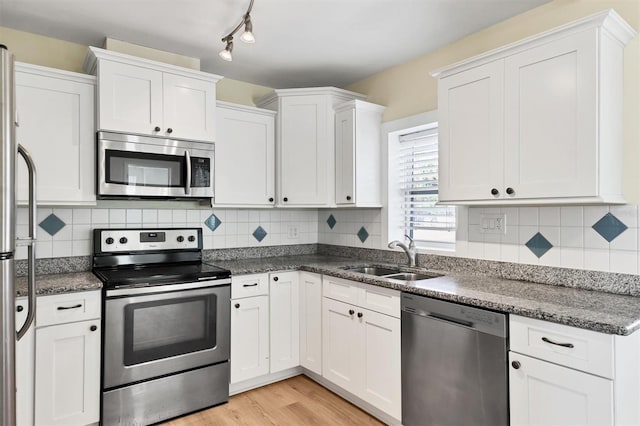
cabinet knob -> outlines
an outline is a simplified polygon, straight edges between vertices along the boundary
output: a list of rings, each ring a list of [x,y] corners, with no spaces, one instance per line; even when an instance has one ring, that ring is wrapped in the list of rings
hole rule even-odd
[[[156,126],[154,129],[155,132],[158,132],[162,129],[158,126]]]
[[[349,201],[350,201],[352,197],[350,196],[346,196],[346,200]]]
[[[172,128],[168,128],[167,131],[167,133],[171,134],[173,131],[173,129]]]
[[[363,313],[362,312],[358,312],[357,316],[358,318],[362,318],[363,317]]]
[[[348,311],[350,316],[351,315],[352,315],[356,312],[352,309],[351,309]]]
[[[494,188],[492,189],[491,190],[491,194],[495,196],[499,195],[499,191],[495,188]]]
[[[241,304],[237,303],[233,306],[237,309],[241,306],[239,305]]]
[[[272,278],[274,279],[273,280],[277,282],[279,279],[277,276]]]
[[[90,331],[95,331],[97,330],[97,326],[95,325],[93,325],[90,327]]]
[[[514,369],[519,369],[521,367],[521,363],[518,361],[513,361],[511,364]]]
[[[21,312],[25,309],[24,308],[22,305],[18,305],[16,309],[17,309],[17,312]]]
[[[284,202],[287,202],[288,200],[287,196],[286,198],[285,196],[283,199]]]
[[[506,192],[508,195],[512,195],[515,194],[515,190],[513,188],[509,187],[507,189],[506,187]]]
[[[272,198],[271,196],[268,200],[269,202],[273,202],[274,200],[273,196]]]

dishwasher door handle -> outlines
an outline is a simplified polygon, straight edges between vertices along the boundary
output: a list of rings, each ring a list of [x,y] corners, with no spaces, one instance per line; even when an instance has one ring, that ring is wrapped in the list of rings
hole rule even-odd
[[[463,326],[469,327],[473,327],[473,322],[467,321],[460,319],[455,318],[440,314],[432,313],[428,313],[427,316],[436,319],[452,323]]]

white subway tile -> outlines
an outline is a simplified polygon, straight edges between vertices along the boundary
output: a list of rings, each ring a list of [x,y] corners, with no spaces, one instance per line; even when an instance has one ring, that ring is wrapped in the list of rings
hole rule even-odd
[[[73,210],[73,224],[75,225],[86,224],[90,224],[91,222],[91,209],[75,208]]]
[[[519,261],[520,263],[531,264],[539,264],[539,258],[527,247],[523,245],[521,245],[519,251]]]
[[[248,221],[251,222],[256,222],[256,223],[260,221],[260,212],[257,210],[249,210],[248,215]]]
[[[72,241],[52,241],[52,257],[67,257],[72,256]]]
[[[172,223],[173,221],[173,215],[172,210],[168,209],[159,209],[157,212],[157,219],[158,223]]]
[[[235,235],[226,235],[226,244],[228,248],[233,248],[238,247],[237,238],[237,236]]]
[[[610,253],[610,272],[624,273],[631,274],[638,274],[638,252],[611,250]]]
[[[45,220],[48,216],[52,214],[53,210],[54,209],[48,208],[37,208],[37,210],[36,219],[38,224]]]
[[[500,260],[506,262],[519,262],[519,246],[514,244],[502,244],[500,256]]]
[[[534,207],[520,207],[519,210],[519,226],[538,226],[538,208]]]
[[[25,224],[23,225],[28,225],[29,221],[29,214],[28,209],[23,207],[19,207],[17,210],[17,214],[16,223],[20,225]]]
[[[201,222],[203,222],[209,218],[214,212],[212,210],[206,209],[201,209],[203,210],[199,210],[199,218]],[[216,214],[216,216],[220,218],[220,216]]]
[[[582,248],[584,244],[584,233],[582,227],[560,227],[560,246],[563,247]]]
[[[609,249],[609,242],[605,239],[592,228],[590,227],[584,227],[584,247],[590,249]]]
[[[69,241],[73,239],[73,237],[72,230],[73,226],[70,221],[67,225],[62,228],[52,237],[53,241]],[[41,233],[46,233],[46,231],[39,231],[37,237],[39,238]]]
[[[502,244],[518,244],[519,240],[519,226],[512,226],[506,225],[506,231],[504,234],[500,234],[500,240]]]
[[[126,210],[124,209],[109,209],[109,223],[112,224],[116,224],[120,225],[126,223]]]
[[[153,226],[157,225],[158,219],[157,209],[144,209],[143,212],[142,223],[148,226],[149,225],[153,225]]]
[[[187,223],[199,223],[200,221],[200,210],[190,209],[186,211],[186,219]]]
[[[173,209],[172,212],[173,218],[172,220],[174,224],[177,223],[185,223],[187,222],[186,211],[185,209]]]
[[[52,241],[37,241],[35,247],[36,258],[51,258],[52,256]]]
[[[236,217],[237,222],[248,222],[248,210],[246,210],[240,209],[242,210],[237,210],[237,219]]]
[[[612,214],[629,228],[634,228],[638,227],[638,209],[636,205],[621,205],[617,206],[610,206],[610,213]]]
[[[561,266],[566,268],[583,269],[584,267],[584,252],[582,248],[577,248],[563,247],[560,249],[561,255]]]
[[[590,227],[594,225],[598,221],[609,212],[609,206],[586,206],[583,208],[584,226],[586,227]]]
[[[91,222],[92,224],[101,223],[109,223],[109,210],[107,209],[92,209],[91,212]]]
[[[54,214],[64,222],[68,225],[72,225],[73,223],[73,209],[69,208],[54,208],[53,210],[53,214]]]
[[[142,223],[142,210],[140,209],[127,209],[126,214],[126,220],[127,224],[134,223]]]
[[[469,225],[480,225],[481,223],[481,216],[483,213],[483,208],[471,207],[470,207],[468,211],[468,221]]]
[[[562,229],[558,226],[542,226],[542,224],[539,228],[539,232],[555,247],[559,247],[561,242],[560,229]]]
[[[83,240],[91,240],[92,236],[91,233],[92,225],[87,225],[81,224],[83,225],[72,225],[72,237],[74,241]]]
[[[638,228],[628,228],[610,242],[609,247],[612,250],[638,251]]]
[[[557,267],[561,266],[561,250],[557,247],[553,247],[542,256],[539,260],[540,265]]]
[[[559,227],[561,223],[560,212],[560,207],[540,207],[539,210],[539,224],[542,228],[542,226],[550,226]]]
[[[488,260],[500,261],[501,257],[501,246],[500,244],[492,243],[485,243],[484,246],[484,258]]]
[[[610,270],[609,257],[609,250],[590,249],[588,248],[584,250],[584,264],[586,269],[599,271],[603,271],[607,272]]]
[[[28,246],[16,246],[15,252],[15,256],[16,260],[22,260],[27,259],[28,254],[27,247]]]
[[[484,259],[484,243],[482,242],[470,242],[472,241],[468,242],[467,249],[468,257],[475,258]]]
[[[226,222],[231,223],[235,223],[238,221],[237,218],[237,213],[238,211],[234,209],[228,209],[230,210],[226,210],[225,214],[226,218]]]
[[[525,245],[538,231],[538,227],[536,226],[528,226],[520,225],[519,228],[519,244]]]

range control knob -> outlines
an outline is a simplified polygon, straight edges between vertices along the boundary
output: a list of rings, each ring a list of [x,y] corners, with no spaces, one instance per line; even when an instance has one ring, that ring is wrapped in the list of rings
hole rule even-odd
[[[190,242],[194,242],[195,240],[195,236],[192,235],[188,237],[188,241]]]
[[[122,244],[126,244],[128,241],[129,240],[125,237],[121,237],[119,240],[120,243]]]
[[[114,243],[114,239],[112,237],[108,237],[105,241],[106,244],[110,245]]]
[[[177,237],[177,241],[181,243],[182,242],[184,241],[184,237],[180,235],[180,236]]]

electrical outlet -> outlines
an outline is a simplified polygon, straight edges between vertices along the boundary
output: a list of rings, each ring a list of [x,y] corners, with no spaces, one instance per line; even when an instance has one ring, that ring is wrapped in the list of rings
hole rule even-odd
[[[294,239],[298,237],[298,230],[297,226],[289,225],[287,229],[287,235],[289,239]]]
[[[484,234],[506,234],[506,214],[481,214],[480,219],[480,232]]]

